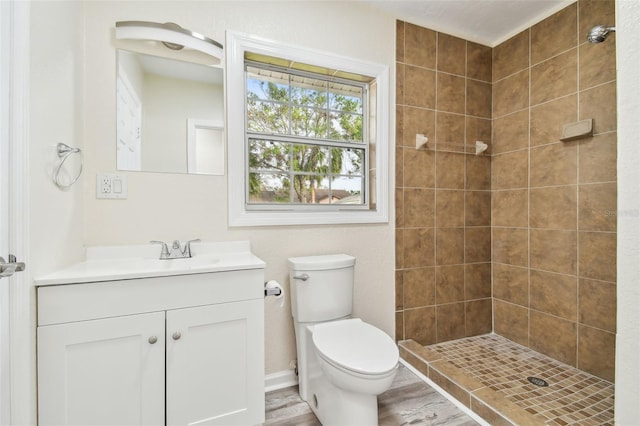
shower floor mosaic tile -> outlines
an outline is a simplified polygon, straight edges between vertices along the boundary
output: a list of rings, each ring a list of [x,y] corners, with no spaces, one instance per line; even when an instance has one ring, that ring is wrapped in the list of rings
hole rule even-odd
[[[422,364],[423,371],[433,380],[475,411],[492,424],[589,425],[614,425],[614,384],[550,358],[495,334],[491,334],[435,344],[423,347],[412,341],[400,342],[402,356],[413,364]],[[548,386],[536,386],[528,381],[527,377],[535,377],[548,381]]]

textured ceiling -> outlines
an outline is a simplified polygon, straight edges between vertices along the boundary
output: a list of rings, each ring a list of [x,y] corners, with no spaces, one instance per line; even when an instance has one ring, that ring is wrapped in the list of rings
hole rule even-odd
[[[576,0],[362,0],[367,4],[390,13],[399,19],[442,32],[492,47],[497,45],[514,35],[547,17],[570,4]]]

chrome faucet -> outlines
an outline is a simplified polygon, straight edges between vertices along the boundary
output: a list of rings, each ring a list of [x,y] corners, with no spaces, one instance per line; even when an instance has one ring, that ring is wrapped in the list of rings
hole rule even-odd
[[[200,242],[200,239],[194,239],[186,242],[183,249],[179,240],[174,240],[170,250],[166,243],[161,241],[152,240],[150,243],[155,244],[161,244],[162,246],[160,255],[159,259],[171,259],[188,258],[192,257],[191,250],[191,242]]]

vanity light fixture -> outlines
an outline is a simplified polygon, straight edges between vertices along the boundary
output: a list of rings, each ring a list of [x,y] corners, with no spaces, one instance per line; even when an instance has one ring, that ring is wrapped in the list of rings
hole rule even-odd
[[[159,23],[143,21],[121,21],[116,23],[116,28],[115,35],[117,40],[139,40],[158,44],[159,43],[163,44],[166,48],[176,51],[185,50],[194,50],[208,55],[216,60],[213,65],[217,65],[222,62],[223,54],[223,46],[214,40],[197,33],[184,28],[174,23]]]

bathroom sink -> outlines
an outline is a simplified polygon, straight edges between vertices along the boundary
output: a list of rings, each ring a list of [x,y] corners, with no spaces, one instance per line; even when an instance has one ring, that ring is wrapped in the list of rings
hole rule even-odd
[[[264,262],[252,253],[249,241],[235,241],[233,242],[201,242],[192,244],[192,257],[187,258],[159,259],[160,252],[159,247],[154,245],[132,246],[110,246],[90,247],[86,249],[86,259],[66,269],[41,277],[36,280],[37,285],[47,285],[105,281],[151,277],[167,276],[250,269],[264,268]]]

